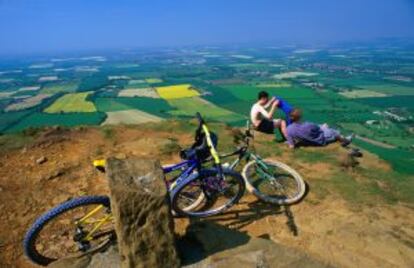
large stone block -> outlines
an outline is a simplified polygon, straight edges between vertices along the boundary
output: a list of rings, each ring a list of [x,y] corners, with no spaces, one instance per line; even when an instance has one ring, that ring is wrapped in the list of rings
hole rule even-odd
[[[141,267],[179,267],[180,263],[175,245],[174,226],[170,208],[169,198],[163,172],[159,161],[137,158],[131,158],[122,160],[110,157],[107,161],[107,175],[109,183],[112,213],[114,217],[118,245],[110,247],[103,252],[95,251],[68,257],[52,263],[50,267],[63,268],[98,268],[102,267],[115,268],[120,267],[124,268]]]
[[[107,168],[109,183],[111,194],[111,206],[115,221],[115,228],[118,239],[118,245],[121,262],[121,267],[179,267],[180,263],[175,247],[174,234],[174,228],[170,210],[169,199],[162,169],[159,161],[137,158],[131,158],[122,160],[111,158],[107,162]]]

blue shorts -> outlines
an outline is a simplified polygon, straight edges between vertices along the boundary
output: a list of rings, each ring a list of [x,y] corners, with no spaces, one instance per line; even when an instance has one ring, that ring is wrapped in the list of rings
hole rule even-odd
[[[334,129],[330,128],[325,124],[324,125],[320,125],[320,129],[322,130],[325,141],[325,144],[327,144],[335,142],[337,139],[339,135],[340,137],[340,132]]]

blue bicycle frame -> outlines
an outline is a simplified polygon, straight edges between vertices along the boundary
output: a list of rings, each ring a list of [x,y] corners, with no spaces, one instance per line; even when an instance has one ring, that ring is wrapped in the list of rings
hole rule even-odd
[[[164,174],[167,174],[180,169],[183,170],[179,176],[174,181],[170,183],[167,180],[167,186],[168,190],[171,194],[178,185],[185,184],[197,177],[198,177],[199,174],[194,172],[200,165],[199,161],[194,159],[190,159],[192,160],[186,160],[177,164],[176,164],[169,166],[164,166],[163,169]],[[173,196],[173,194],[170,195]]]

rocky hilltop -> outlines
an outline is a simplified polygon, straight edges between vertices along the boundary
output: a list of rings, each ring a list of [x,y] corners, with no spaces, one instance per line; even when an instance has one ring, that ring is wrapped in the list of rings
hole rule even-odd
[[[348,163],[345,150],[335,145],[324,148],[307,148],[291,151],[283,144],[275,143],[272,137],[257,135],[255,144],[256,150],[263,156],[275,158],[288,164],[300,172],[308,184],[309,192],[303,201],[295,206],[283,207],[263,204],[247,193],[239,204],[222,215],[191,223],[186,219],[174,219],[174,231],[178,238],[178,248],[197,242],[202,250],[197,261],[207,264],[220,260],[225,267],[243,262],[249,265],[258,265],[250,260],[260,261],[261,256],[267,256],[271,267],[284,266],[283,260],[293,260],[282,256],[293,256],[298,267],[303,267],[300,260],[321,265],[344,267],[412,267],[414,263],[414,250],[413,175],[397,173],[385,162],[375,156],[365,152],[358,165]],[[182,122],[172,121],[158,124],[93,128],[80,127],[72,129],[54,128],[28,131],[21,134],[0,136],[0,223],[0,263],[6,267],[35,267],[23,255],[21,243],[25,232],[35,218],[48,209],[75,196],[98,194],[109,194],[108,180],[91,166],[92,160],[112,156],[122,160],[134,157],[158,159],[164,164],[179,161],[178,153],[180,147],[191,144],[195,125]],[[229,151],[234,147],[231,129],[219,124],[212,124],[211,128],[219,134],[220,151]],[[180,257],[189,264],[194,263],[193,255]],[[228,256],[233,256],[237,260],[225,265]],[[206,239],[216,234],[219,240]],[[115,250],[106,253],[115,255]]]

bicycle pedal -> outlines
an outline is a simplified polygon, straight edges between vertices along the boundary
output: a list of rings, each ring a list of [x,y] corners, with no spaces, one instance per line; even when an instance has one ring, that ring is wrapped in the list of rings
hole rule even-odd
[[[79,250],[83,252],[85,252],[91,249],[91,246],[89,242],[77,242]]]

